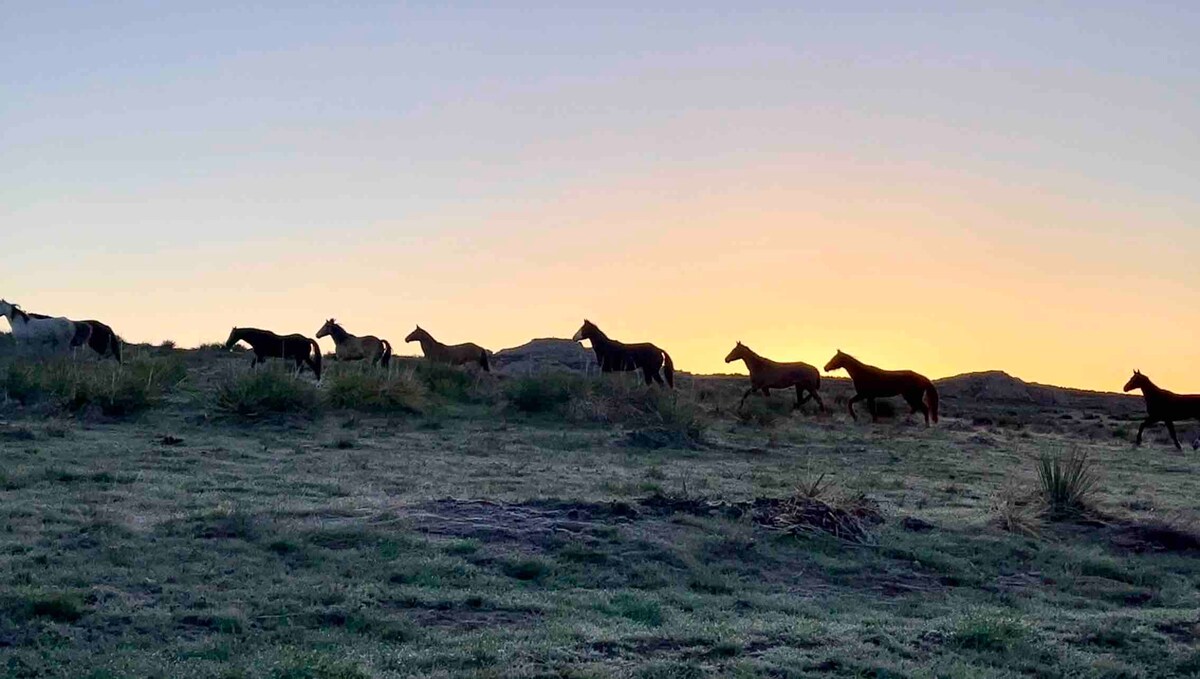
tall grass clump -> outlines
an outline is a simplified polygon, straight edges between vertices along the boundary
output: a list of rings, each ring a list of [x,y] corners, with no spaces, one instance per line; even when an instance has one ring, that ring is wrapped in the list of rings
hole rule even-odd
[[[245,417],[253,417],[271,414],[301,414],[310,415],[316,411],[319,401],[317,389],[312,383],[282,366],[260,367],[250,371],[229,373],[217,383],[213,403],[218,412]]]
[[[45,402],[67,412],[75,412],[95,406],[105,415],[118,417],[136,414],[156,406],[163,396],[185,380],[188,372],[179,358],[138,357],[122,365],[111,361],[100,361],[61,359],[15,363],[9,365],[3,375],[3,389],[7,397],[23,404]]]
[[[396,359],[392,360],[399,363],[401,372],[407,371],[413,379],[422,384],[431,397],[447,402],[478,404],[491,402],[494,396],[492,380],[484,373],[474,366],[452,366],[435,362],[425,359]]]
[[[1092,461],[1085,451],[1073,450],[1065,454],[1042,453],[1037,462],[1037,470],[1041,494],[1047,506],[1053,514],[1060,515],[1086,511],[1089,507],[1091,498],[1097,490],[1099,476]]]
[[[591,392],[576,408],[576,414],[593,421],[623,425],[629,428],[630,444],[653,448],[670,447],[695,447],[702,444],[707,422],[706,416],[693,394],[634,383],[624,380],[603,378],[593,384]]]
[[[587,394],[588,388],[583,377],[565,372],[548,372],[541,374],[518,377],[506,384],[505,393],[509,407],[519,412],[531,414],[548,414],[552,413],[565,414],[573,403]]]
[[[339,371],[328,376],[325,381],[327,403],[334,408],[387,413],[421,413],[427,403],[427,388],[409,373],[393,373],[365,366],[371,369]]]

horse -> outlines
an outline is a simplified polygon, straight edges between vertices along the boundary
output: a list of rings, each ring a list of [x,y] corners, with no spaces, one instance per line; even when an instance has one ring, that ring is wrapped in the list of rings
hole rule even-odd
[[[1174,420],[1200,419],[1200,395],[1180,395],[1158,387],[1146,376],[1136,369],[1131,378],[1124,387],[1124,392],[1129,392],[1135,389],[1141,389],[1147,410],[1147,417],[1139,427],[1135,445],[1141,445],[1143,432],[1147,425],[1164,422],[1176,448],[1182,450],[1174,425]]]
[[[120,340],[111,327],[97,320],[85,320],[81,321],[72,321],[76,327],[76,333],[70,345],[73,348],[86,344],[102,358],[112,356],[119,364],[123,362],[121,354],[121,344]],[[51,318],[48,316],[30,312],[30,316],[36,318]]]
[[[851,377],[856,393],[848,402],[848,408],[852,419],[857,420],[853,406],[855,402],[866,399],[873,423],[877,418],[875,399],[901,395],[910,406],[913,413],[922,412],[928,427],[931,421],[937,424],[939,417],[939,403],[938,392],[929,379],[915,372],[907,370],[885,370],[866,364],[839,350],[825,366],[826,372],[844,368]]]
[[[37,344],[49,346],[53,350],[57,350],[61,347],[64,351],[69,350],[77,332],[75,323],[63,317],[43,318],[36,318],[22,310],[19,306],[0,299],[0,314],[7,318],[11,327],[14,340],[19,344],[27,346]]]
[[[656,382],[661,385],[665,383],[670,388],[674,388],[674,364],[668,353],[651,343],[626,344],[609,338],[595,324],[585,319],[583,324],[573,337],[573,341],[590,340],[602,373],[635,371],[641,368],[646,386]]]
[[[269,357],[293,359],[297,370],[302,370],[305,363],[313,370],[318,382],[321,378],[321,352],[317,341],[299,334],[279,335],[271,331],[254,328],[243,328],[233,327],[224,347],[228,352],[240,340],[250,345],[255,355],[251,363],[251,369]]]
[[[388,341],[371,335],[363,336],[356,336],[349,333],[332,318],[329,318],[316,334],[317,339],[330,335],[335,344],[335,358],[340,361],[369,359],[372,365],[378,364],[385,368],[389,366],[392,351],[392,347]]]
[[[811,398],[816,401],[822,412],[827,412],[824,404],[818,393],[820,385],[820,373],[814,366],[801,362],[777,362],[761,356],[739,341],[725,359],[726,364],[742,359],[748,369],[751,385],[743,395],[738,407],[740,412],[747,397],[758,390],[768,397],[771,389],[784,389],[795,386],[796,391],[796,402],[793,409],[798,409]]]
[[[418,326],[404,338],[406,343],[419,342],[423,353],[426,358],[434,362],[456,365],[471,363],[476,363],[486,372],[490,372],[490,362],[487,350],[475,343],[465,343],[454,345],[447,345],[437,341],[425,330]]]

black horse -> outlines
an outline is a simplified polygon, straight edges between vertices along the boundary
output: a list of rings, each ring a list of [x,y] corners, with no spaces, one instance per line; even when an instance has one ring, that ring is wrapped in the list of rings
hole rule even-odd
[[[667,352],[650,343],[627,344],[608,338],[596,325],[585,319],[584,323],[574,336],[573,341],[590,340],[600,368],[603,373],[642,370],[645,382],[648,386],[653,383],[664,384],[664,375],[666,385],[673,388],[674,384],[674,368],[672,359]]]
[[[74,348],[86,344],[102,358],[110,356],[122,364],[121,347],[120,340],[111,327],[106,324],[96,320],[85,320],[83,321],[72,321],[76,327],[76,332],[70,346]],[[29,313],[29,316],[40,319],[52,318],[43,314]]]
[[[306,363],[313,371],[318,381],[321,377],[321,352],[316,340],[297,334],[282,336],[270,331],[254,328],[243,328],[233,327],[224,347],[228,351],[240,340],[250,345],[255,355],[251,364],[251,368],[271,357],[295,360],[296,370],[301,370]]]
[[[1136,446],[1141,444],[1144,430],[1147,426],[1159,422],[1164,422],[1176,448],[1182,450],[1174,424],[1177,420],[1200,419],[1200,395],[1180,395],[1158,387],[1147,376],[1136,370],[1123,389],[1127,392],[1141,388],[1147,411],[1147,416],[1138,429],[1136,440]]]

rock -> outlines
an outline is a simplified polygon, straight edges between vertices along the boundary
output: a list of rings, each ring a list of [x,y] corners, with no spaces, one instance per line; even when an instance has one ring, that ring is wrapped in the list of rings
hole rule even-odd
[[[514,376],[533,374],[549,371],[564,371],[582,373],[595,370],[594,352],[571,340],[554,338],[542,338],[533,340],[523,345],[498,351],[490,357],[494,372]]]

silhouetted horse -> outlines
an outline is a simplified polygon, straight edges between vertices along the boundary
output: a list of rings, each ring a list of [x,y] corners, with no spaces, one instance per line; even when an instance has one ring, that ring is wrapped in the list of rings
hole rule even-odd
[[[748,369],[751,385],[739,403],[738,410],[742,409],[746,397],[760,390],[764,396],[769,396],[769,389],[784,389],[794,386],[796,390],[796,403],[793,409],[798,409],[811,398],[816,401],[823,413],[826,409],[818,393],[820,385],[820,373],[814,366],[801,362],[780,363],[761,356],[739,341],[725,359],[726,364],[742,359]]]
[[[911,407],[913,413],[922,412],[928,427],[931,417],[934,423],[939,422],[938,393],[930,380],[922,375],[908,370],[897,371],[885,370],[866,364],[839,350],[825,367],[826,373],[843,367],[852,379],[857,394],[848,401],[848,408],[852,419],[857,419],[853,406],[855,402],[866,399],[873,421],[877,421],[875,399],[901,395]]]
[[[1146,376],[1136,370],[1123,389],[1127,392],[1141,388],[1147,411],[1147,417],[1139,427],[1135,444],[1140,445],[1145,427],[1160,421],[1164,422],[1176,448],[1182,450],[1174,425],[1175,420],[1200,419],[1200,395],[1180,395],[1158,387]]]
[[[70,344],[72,348],[86,344],[102,358],[111,356],[121,363],[121,342],[111,327],[97,320],[72,321],[77,326],[75,336]],[[52,318],[41,314],[32,313],[28,314],[35,318]],[[79,326],[85,326],[82,330]]]
[[[250,345],[255,355],[251,365],[252,369],[259,363],[265,363],[265,358],[274,357],[295,360],[296,370],[301,370],[305,363],[313,370],[318,381],[321,377],[321,352],[319,346],[315,340],[299,334],[291,334],[282,336],[270,331],[254,328],[243,328],[233,327],[224,347],[228,351],[240,340]]]
[[[582,326],[573,337],[573,341],[590,340],[602,373],[632,371],[641,369],[646,384],[663,383],[673,388],[674,384],[674,368],[672,359],[666,351],[650,343],[626,344],[609,338],[593,323],[585,319]]]
[[[485,371],[490,372],[490,363],[487,350],[474,343],[465,343],[454,345],[447,345],[439,342],[418,325],[405,339],[406,343],[415,341],[419,342],[425,357],[431,361],[453,365],[460,365],[470,363],[476,363]]]
[[[369,360],[373,365],[378,364],[388,368],[392,354],[391,344],[387,341],[371,335],[363,336],[355,336],[344,330],[333,318],[327,320],[316,334],[317,339],[329,335],[335,343],[335,356],[337,360]]]

